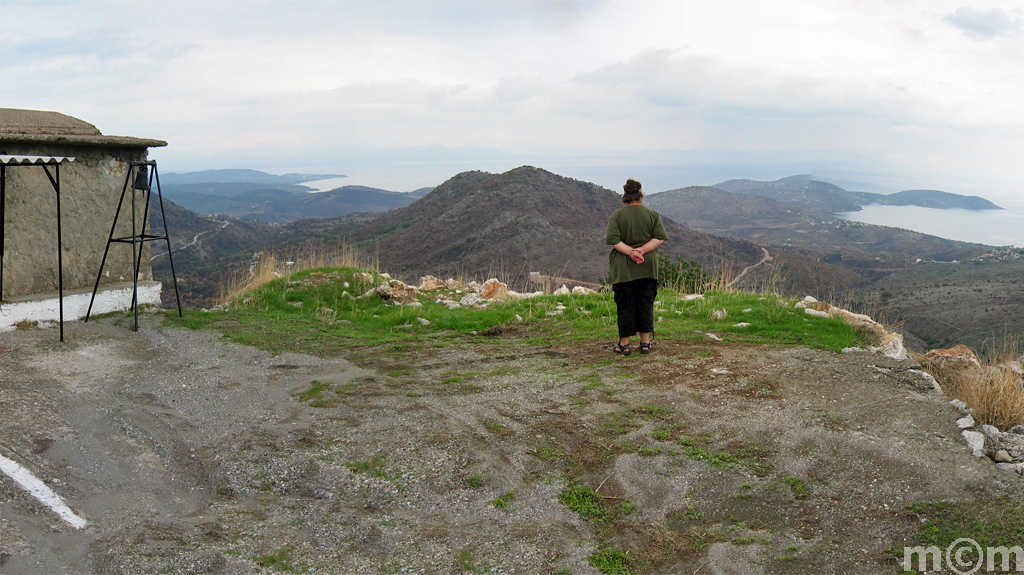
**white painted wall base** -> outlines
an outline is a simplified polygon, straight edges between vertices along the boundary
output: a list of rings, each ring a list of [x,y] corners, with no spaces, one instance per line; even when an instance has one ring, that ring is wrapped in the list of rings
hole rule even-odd
[[[9,331],[22,321],[49,322],[58,322],[60,318],[58,296],[54,293],[14,299],[0,303],[0,331]],[[132,283],[120,283],[101,287],[96,296],[91,313],[94,316],[116,311],[126,311],[130,309],[133,293]],[[89,307],[92,289],[64,293],[64,318],[66,322],[84,318]],[[140,305],[151,305],[160,306],[161,282],[147,281],[138,283],[138,296]]]

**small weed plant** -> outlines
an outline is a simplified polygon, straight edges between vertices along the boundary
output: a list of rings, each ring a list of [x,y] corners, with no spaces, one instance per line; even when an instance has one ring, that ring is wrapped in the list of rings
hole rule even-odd
[[[496,498],[493,502],[494,508],[504,511],[512,511],[513,503],[516,498],[516,493],[513,491],[509,491]]]
[[[600,548],[588,557],[588,562],[601,573],[609,575],[632,575],[635,571],[630,567],[627,554],[616,548],[605,546]]]
[[[584,519],[592,519],[596,521],[603,521],[608,518],[608,513],[601,504],[600,496],[592,489],[586,486],[576,485],[568,488],[559,493],[558,500],[567,507],[578,514]]]

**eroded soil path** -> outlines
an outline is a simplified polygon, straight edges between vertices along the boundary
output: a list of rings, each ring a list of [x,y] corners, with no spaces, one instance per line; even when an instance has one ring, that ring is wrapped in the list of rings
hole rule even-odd
[[[241,573],[282,571],[328,573],[598,573],[587,559],[599,550],[620,550],[637,573],[893,573],[897,567],[885,552],[906,542],[917,526],[904,507],[920,500],[990,500],[1024,495],[1024,479],[970,456],[955,427],[956,411],[912,370],[916,365],[861,353],[843,355],[797,348],[759,347],[663,334],[653,355],[617,357],[605,345],[526,339],[528,332],[500,331],[455,342],[439,339],[369,351],[338,350],[336,358],[287,353],[276,357],[225,341],[215,333],[162,328],[157,317],[147,317],[138,335],[108,319],[69,326],[66,344],[57,343],[52,329],[0,333],[0,452],[32,470],[90,524],[76,531],[5,477],[0,477],[0,573]],[[597,491],[596,517],[584,518],[558,500],[573,485]]]

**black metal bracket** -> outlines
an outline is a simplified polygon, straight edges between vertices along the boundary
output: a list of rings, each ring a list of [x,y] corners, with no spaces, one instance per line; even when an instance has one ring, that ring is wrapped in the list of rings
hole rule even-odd
[[[166,241],[179,316],[183,315],[174,267],[172,253],[156,162],[152,160],[146,161],[132,161],[126,175],[121,195],[112,225],[88,309],[84,321],[88,322],[111,244],[116,243],[132,244],[133,272],[133,295],[131,307],[134,313],[134,331],[138,331],[138,279],[141,266],[142,246],[145,242],[160,240]],[[154,188],[158,199],[164,231],[163,235],[145,234],[149,211],[150,202]],[[132,232],[130,236],[115,237],[114,235],[129,186],[131,190],[131,212]],[[145,201],[141,228],[137,222],[137,197],[140,192],[144,196]]]

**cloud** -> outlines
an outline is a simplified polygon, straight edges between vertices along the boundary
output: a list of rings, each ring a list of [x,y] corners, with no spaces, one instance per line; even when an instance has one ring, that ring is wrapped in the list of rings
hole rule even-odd
[[[958,8],[955,12],[944,17],[943,21],[961,30],[969,37],[976,40],[985,40],[1016,35],[1022,31],[1022,20],[998,8],[993,8],[987,12],[982,12],[968,6]]]

